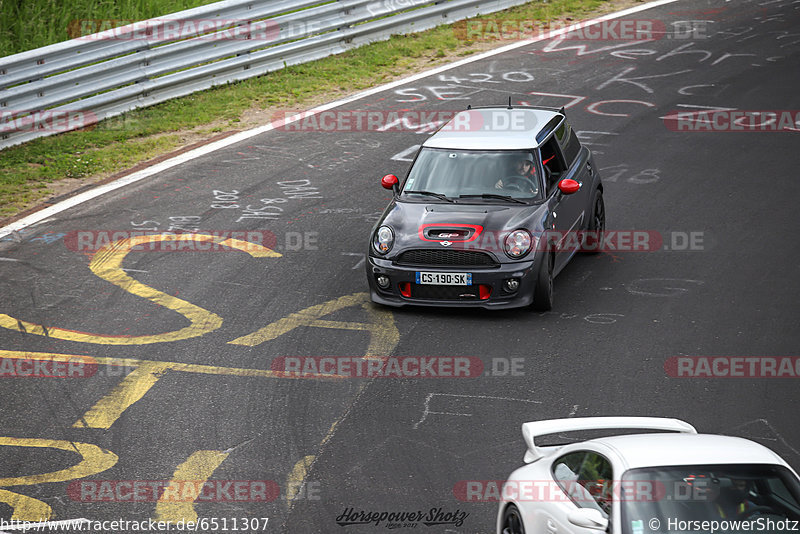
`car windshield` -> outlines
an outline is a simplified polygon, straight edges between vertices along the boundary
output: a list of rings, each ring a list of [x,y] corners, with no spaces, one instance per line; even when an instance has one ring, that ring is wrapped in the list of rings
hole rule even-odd
[[[410,199],[423,199],[427,201],[446,201],[440,198],[436,200],[436,195],[443,196],[461,202],[499,202],[508,201],[515,202],[541,199],[540,166],[538,155],[533,151],[482,151],[423,148],[417,157],[410,171],[403,188],[403,196]]]
[[[791,471],[779,465],[708,465],[637,469],[626,471],[620,486],[621,516],[623,534],[691,533],[728,532],[775,532],[787,530],[787,524],[800,520],[800,485]]]

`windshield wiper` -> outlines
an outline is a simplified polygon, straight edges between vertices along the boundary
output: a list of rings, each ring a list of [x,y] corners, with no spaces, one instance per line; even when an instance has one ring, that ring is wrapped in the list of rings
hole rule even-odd
[[[432,196],[452,203],[454,201],[450,198],[442,194],[428,191],[415,190],[413,191],[405,191],[402,193],[409,194],[416,194]]]
[[[482,194],[460,195],[459,194],[459,198],[475,198],[498,199],[523,204],[527,204],[526,202],[510,196],[486,193]]]

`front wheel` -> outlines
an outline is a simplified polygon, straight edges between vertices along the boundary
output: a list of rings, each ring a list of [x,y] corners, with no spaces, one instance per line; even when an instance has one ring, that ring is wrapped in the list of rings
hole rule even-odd
[[[592,213],[581,251],[591,254],[596,254],[602,251],[604,243],[604,237],[606,222],[605,209],[602,191],[598,189],[594,195]]]
[[[534,293],[533,306],[534,310],[539,311],[550,311],[553,306],[553,295],[554,291],[553,286],[553,254],[548,252],[546,256],[543,260],[537,280]]]
[[[525,534],[525,529],[519,509],[511,503],[506,509],[504,513],[502,531],[501,529],[501,534]]]

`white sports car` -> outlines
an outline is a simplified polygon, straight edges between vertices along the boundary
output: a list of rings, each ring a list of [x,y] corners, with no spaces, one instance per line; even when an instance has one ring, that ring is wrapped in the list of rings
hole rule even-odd
[[[641,417],[587,417],[529,422],[521,426],[528,449],[524,458],[526,465],[514,471],[503,486],[497,521],[497,534],[597,534],[603,532],[618,534],[655,534],[671,532],[691,532],[709,534],[733,532],[788,532],[800,530],[800,482],[797,474],[783,459],[766,447],[742,438],[698,433],[690,424],[676,419]],[[542,436],[575,431],[596,431],[613,429],[652,432],[619,434],[563,445],[541,446]]]

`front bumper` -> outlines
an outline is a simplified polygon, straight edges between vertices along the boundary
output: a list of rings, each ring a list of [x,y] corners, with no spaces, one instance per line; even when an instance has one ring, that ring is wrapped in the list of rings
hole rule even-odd
[[[504,309],[528,306],[532,303],[541,256],[540,252],[528,261],[501,264],[492,268],[425,266],[399,266],[389,260],[367,255],[366,270],[372,301],[384,305],[399,307],[408,305],[438,307],[482,308],[489,309]],[[429,272],[452,273],[472,272],[472,286],[450,286],[420,285],[416,284],[416,272]],[[503,281],[510,278],[520,279],[519,289],[511,293],[504,291]],[[376,280],[378,275],[386,275],[391,282],[386,290],[379,287]],[[481,298],[479,286],[489,287],[488,298]],[[402,295],[405,288],[406,296]]]

